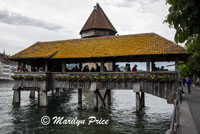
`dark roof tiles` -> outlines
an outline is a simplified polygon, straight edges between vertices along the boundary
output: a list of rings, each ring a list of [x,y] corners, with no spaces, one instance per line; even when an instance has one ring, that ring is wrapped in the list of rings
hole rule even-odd
[[[84,31],[86,31],[92,29],[105,29],[110,30],[116,33],[118,32],[116,30],[106,15],[102,9],[99,5],[98,3],[94,8],[94,9],[86,22],[80,32],[80,34]]]

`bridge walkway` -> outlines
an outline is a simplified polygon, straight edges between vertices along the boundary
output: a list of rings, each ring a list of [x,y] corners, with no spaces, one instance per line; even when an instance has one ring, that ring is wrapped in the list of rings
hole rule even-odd
[[[187,89],[185,86],[184,89],[185,94],[183,94],[183,100],[181,105],[180,106],[180,119],[179,134],[200,134],[200,90],[199,88],[191,87],[191,94],[189,94],[187,93]]]

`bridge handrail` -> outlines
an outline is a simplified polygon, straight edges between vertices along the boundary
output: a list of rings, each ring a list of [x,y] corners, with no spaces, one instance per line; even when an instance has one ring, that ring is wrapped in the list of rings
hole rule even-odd
[[[172,71],[146,71],[130,72],[111,72],[107,71],[109,72],[14,72],[14,74],[44,74],[48,73],[57,74],[175,74],[178,72]]]
[[[176,98],[174,102],[174,109],[173,111],[172,120],[170,125],[170,129],[165,132],[165,134],[176,134],[178,133],[179,121],[179,115],[180,117],[179,112],[180,104],[182,100],[182,91],[179,86],[176,93]]]

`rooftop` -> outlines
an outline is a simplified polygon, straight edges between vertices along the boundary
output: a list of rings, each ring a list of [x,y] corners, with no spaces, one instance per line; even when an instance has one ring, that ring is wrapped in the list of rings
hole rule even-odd
[[[84,31],[86,31],[92,29],[105,29],[110,30],[116,33],[117,33],[116,29],[114,27],[104,12],[98,3],[97,3],[95,7],[94,5],[94,9],[86,22],[80,32],[80,34]]]
[[[38,42],[31,46],[16,54],[10,57],[13,59],[21,59],[40,58],[63,59],[97,58],[116,57],[132,56],[136,56],[143,55],[141,56],[154,55],[163,55],[166,57],[169,55],[186,55],[186,49],[183,47],[157,34],[153,33],[145,33],[141,34],[137,34],[118,36],[112,36],[102,37],[78,39],[66,40],[57,41],[43,42]]]

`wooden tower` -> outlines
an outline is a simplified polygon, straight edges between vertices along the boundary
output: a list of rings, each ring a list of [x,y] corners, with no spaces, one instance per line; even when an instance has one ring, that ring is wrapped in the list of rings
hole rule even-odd
[[[87,20],[80,32],[81,37],[83,38],[87,38],[103,36],[112,36],[116,34],[117,32],[116,30],[104,12],[98,3],[97,3],[88,19]]]

